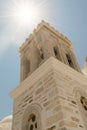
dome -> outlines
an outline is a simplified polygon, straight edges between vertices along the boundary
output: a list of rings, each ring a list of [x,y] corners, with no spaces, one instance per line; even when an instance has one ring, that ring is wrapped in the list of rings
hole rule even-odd
[[[8,115],[10,116],[7,116],[3,119],[0,121],[0,130],[11,130],[12,124],[12,115]]]
[[[0,121],[0,123],[11,123],[12,121],[12,115],[10,115],[4,118],[4,119]]]

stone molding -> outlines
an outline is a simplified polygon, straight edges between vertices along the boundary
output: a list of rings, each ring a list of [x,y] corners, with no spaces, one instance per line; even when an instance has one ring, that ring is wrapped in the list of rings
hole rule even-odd
[[[38,68],[28,77],[22,82],[21,83],[20,85],[13,90],[10,94],[10,96],[14,99],[18,97],[22,92],[27,91],[27,89],[33,85],[42,77],[47,73],[50,71],[59,72],[63,74],[68,75],[70,78],[71,76],[73,80],[76,80],[84,85],[84,89],[86,87],[87,89],[87,80],[86,76],[79,72],[78,72],[70,67],[61,62],[55,58],[54,57],[50,57],[49,59]]]

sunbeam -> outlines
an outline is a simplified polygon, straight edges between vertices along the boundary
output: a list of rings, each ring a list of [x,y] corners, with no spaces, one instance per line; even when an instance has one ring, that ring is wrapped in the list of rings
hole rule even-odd
[[[24,1],[26,0],[18,0],[17,2],[17,0],[14,2],[13,0],[12,3],[11,2],[10,7],[8,11],[8,15],[10,18],[11,22],[15,23],[15,24],[19,25],[19,27],[21,26],[25,28],[25,27],[28,28],[32,28],[32,26],[36,24],[38,22],[40,21],[38,20],[42,20],[42,18],[44,15],[45,9],[43,12],[43,7],[46,3],[46,0],[42,2],[40,1],[39,0],[36,4],[34,1],[30,2],[29,0]],[[47,15],[47,10],[46,13]]]
[[[28,36],[31,31],[32,33],[32,31],[41,20],[46,18],[47,16],[47,7],[48,3],[47,0],[42,0],[44,1],[39,0],[33,1],[35,0],[29,1],[31,0],[10,0],[6,6],[4,11],[2,15],[0,13],[0,18],[4,20],[5,22],[6,20],[6,27],[5,27],[11,35],[10,35],[13,39],[15,43],[19,43],[19,45],[21,41],[22,43],[24,38]]]

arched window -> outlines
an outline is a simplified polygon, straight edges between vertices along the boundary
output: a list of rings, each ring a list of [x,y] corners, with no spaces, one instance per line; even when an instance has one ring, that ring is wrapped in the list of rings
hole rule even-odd
[[[40,57],[43,61],[44,57],[44,56],[42,48],[40,50]]]
[[[25,59],[25,63],[24,68],[24,79],[27,77],[30,71],[30,59],[29,61],[26,57]]]
[[[78,111],[80,115],[81,119],[82,117],[83,122],[82,126],[87,130],[87,94],[85,90],[84,89],[84,84],[82,88],[79,88],[81,87],[74,88],[74,93],[76,98]],[[77,85],[79,86],[79,84]]]
[[[74,68],[73,63],[69,54],[66,54],[66,57],[70,66],[70,67]]]
[[[37,104],[32,105],[30,107],[30,105],[25,109],[22,122],[22,130],[42,130],[41,117],[42,112],[41,114],[41,112],[42,108]]]
[[[83,96],[81,96],[80,99],[80,101],[84,109],[87,111],[87,98],[86,98]]]
[[[31,114],[28,119],[28,126],[27,130],[37,130],[38,128],[37,119],[36,115],[32,114]]]
[[[54,51],[55,57],[60,60],[60,56],[59,51],[57,46],[56,45],[53,49]]]

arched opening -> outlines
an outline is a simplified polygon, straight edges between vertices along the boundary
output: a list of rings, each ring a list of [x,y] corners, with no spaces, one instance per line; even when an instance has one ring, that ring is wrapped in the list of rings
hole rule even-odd
[[[26,58],[25,71],[26,75],[25,79],[27,77],[30,71],[30,60],[29,60]]]
[[[25,109],[22,122],[22,130],[42,130],[42,128],[41,125],[42,127],[41,123],[42,125],[41,120],[41,113],[42,115],[41,111],[41,107],[39,105],[35,104],[36,105],[31,105],[30,107],[30,105]]]
[[[83,108],[87,111],[87,98],[83,96],[80,97],[80,101],[81,103]]]
[[[44,60],[44,56],[42,48],[40,50],[40,54],[41,60]]]
[[[60,56],[58,47],[56,45],[53,49],[55,56],[58,60],[60,60]]]
[[[82,127],[86,127],[84,128],[87,129],[87,95],[86,97],[87,94],[83,89],[79,88],[75,88],[74,91],[75,96],[77,101],[78,109],[78,111],[83,121]]]
[[[73,63],[69,54],[66,54],[66,57],[70,67],[74,68],[74,67]]]
[[[38,127],[37,118],[35,114],[31,114],[28,119],[28,125],[27,130],[38,130]]]

